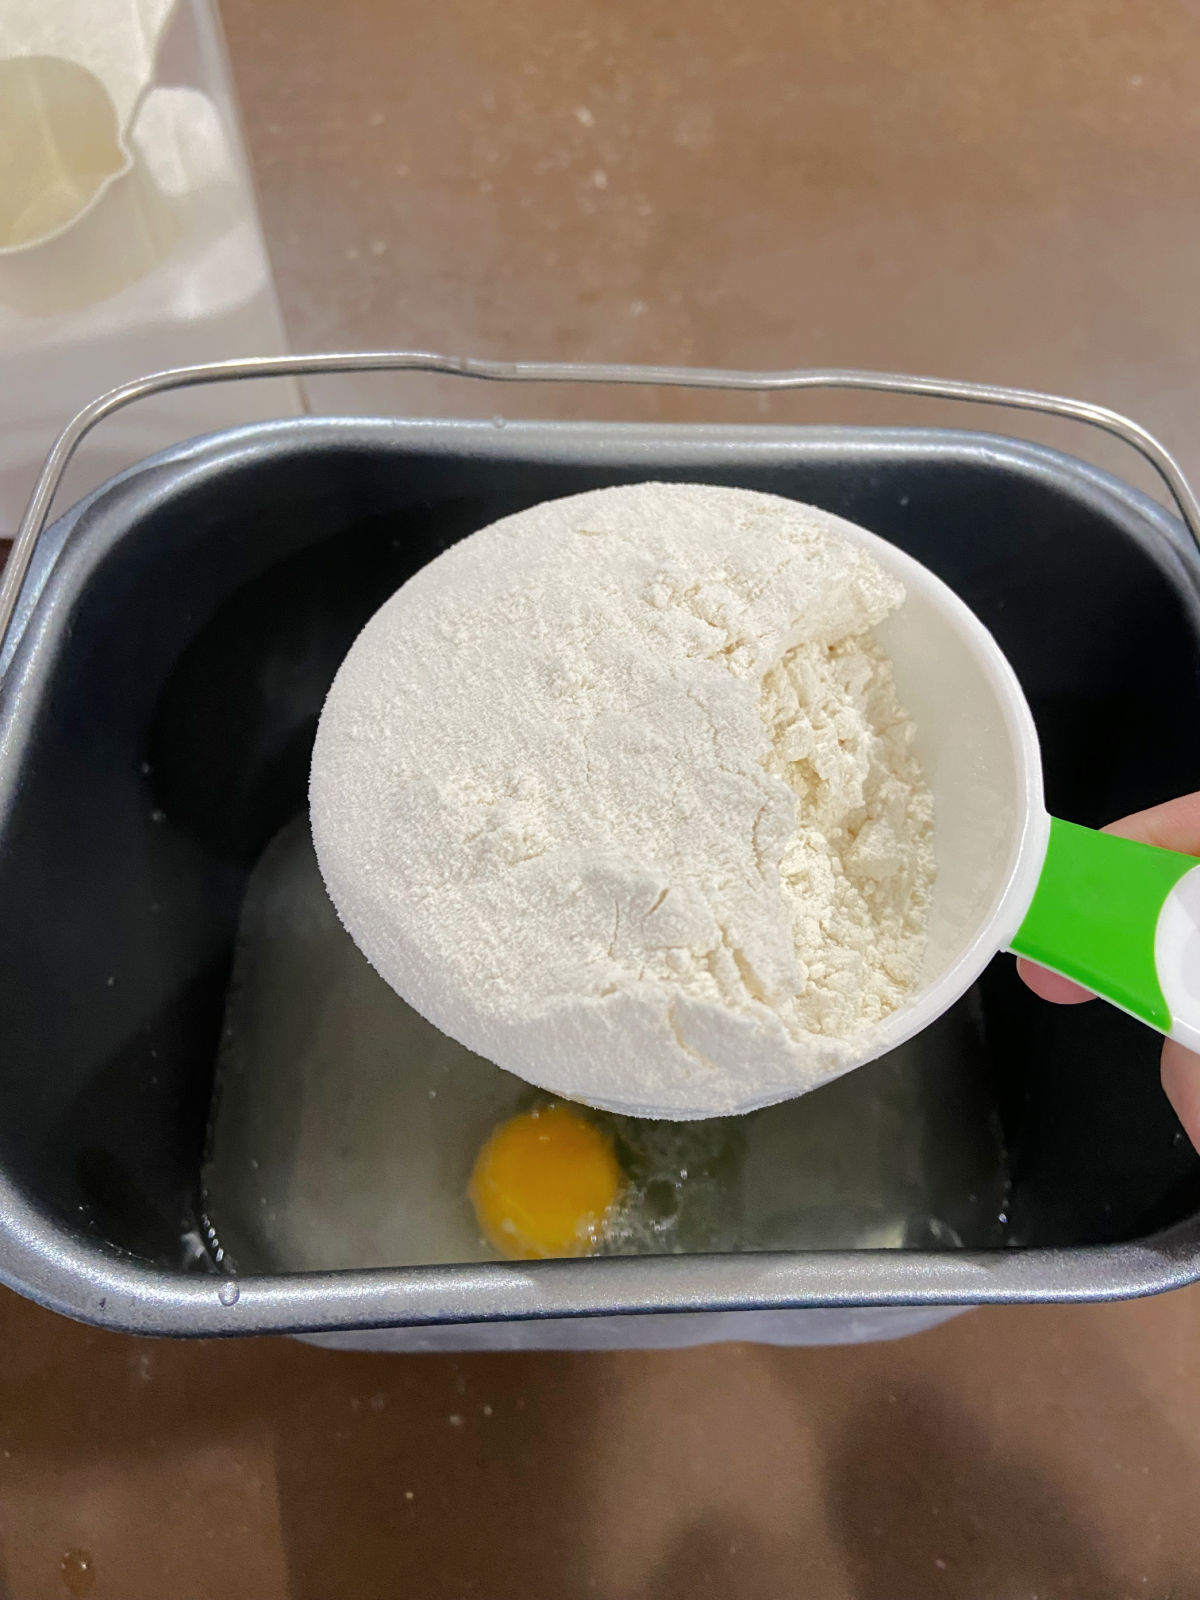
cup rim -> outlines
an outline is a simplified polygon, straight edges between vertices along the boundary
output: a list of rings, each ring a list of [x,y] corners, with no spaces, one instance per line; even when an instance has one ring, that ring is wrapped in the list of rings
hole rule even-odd
[[[1050,819],[1044,800],[1040,741],[1029,704],[1008,658],[989,629],[953,589],[921,562],[879,535],[851,523],[843,523],[843,531],[868,550],[886,570],[901,581],[909,593],[918,593],[943,614],[985,675],[1003,719],[1012,750],[1019,812],[1002,884],[966,946],[942,973],[870,1032],[869,1053],[854,1063],[859,1066],[900,1046],[932,1023],[969,989],[997,953],[1008,948],[1025,915],[1041,874],[1049,841]]]

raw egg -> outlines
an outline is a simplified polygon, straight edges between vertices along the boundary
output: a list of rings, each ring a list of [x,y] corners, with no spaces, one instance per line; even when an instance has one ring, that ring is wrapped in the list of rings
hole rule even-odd
[[[514,1116],[497,1127],[479,1151],[468,1190],[483,1234],[494,1248],[509,1259],[587,1256],[596,1248],[606,1218],[622,1193],[622,1174],[611,1138],[588,1118],[568,1106],[553,1104]]]

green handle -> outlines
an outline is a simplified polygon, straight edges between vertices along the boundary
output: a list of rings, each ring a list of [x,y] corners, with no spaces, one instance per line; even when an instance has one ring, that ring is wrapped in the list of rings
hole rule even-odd
[[[1031,903],[1010,949],[1076,981],[1165,1033],[1170,1033],[1175,1019],[1164,995],[1156,960],[1156,939],[1160,914],[1171,891],[1198,863],[1195,858],[1051,818],[1049,841],[1044,866]]]

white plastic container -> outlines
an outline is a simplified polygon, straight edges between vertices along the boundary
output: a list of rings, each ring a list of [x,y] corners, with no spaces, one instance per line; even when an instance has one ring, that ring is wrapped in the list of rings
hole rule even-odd
[[[214,7],[205,0],[6,0],[0,12],[0,439],[0,536],[15,531],[42,459],[65,418],[92,396],[148,370],[239,354],[279,354],[286,343],[233,106],[232,90]],[[118,418],[81,448],[64,484],[64,500],[71,501],[135,460],[212,427],[300,412],[304,406],[295,380],[280,379],[219,394],[203,389],[163,397]]]

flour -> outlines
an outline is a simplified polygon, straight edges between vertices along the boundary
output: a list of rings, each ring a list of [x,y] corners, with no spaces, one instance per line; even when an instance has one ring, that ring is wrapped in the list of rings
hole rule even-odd
[[[714,1115],[787,1097],[838,1074],[863,1056],[863,1038],[917,986],[933,877],[932,800],[911,750],[912,728],[898,702],[889,663],[869,631],[902,603],[904,591],[829,513],[774,496],[713,486],[641,484],[544,503],[476,533],[418,572],[368,623],[339,671],[320,720],[311,776],[312,833],[327,888],[348,930],[381,974],[422,1014],[459,1042],[532,1082],[590,1103],[666,1116]]]

